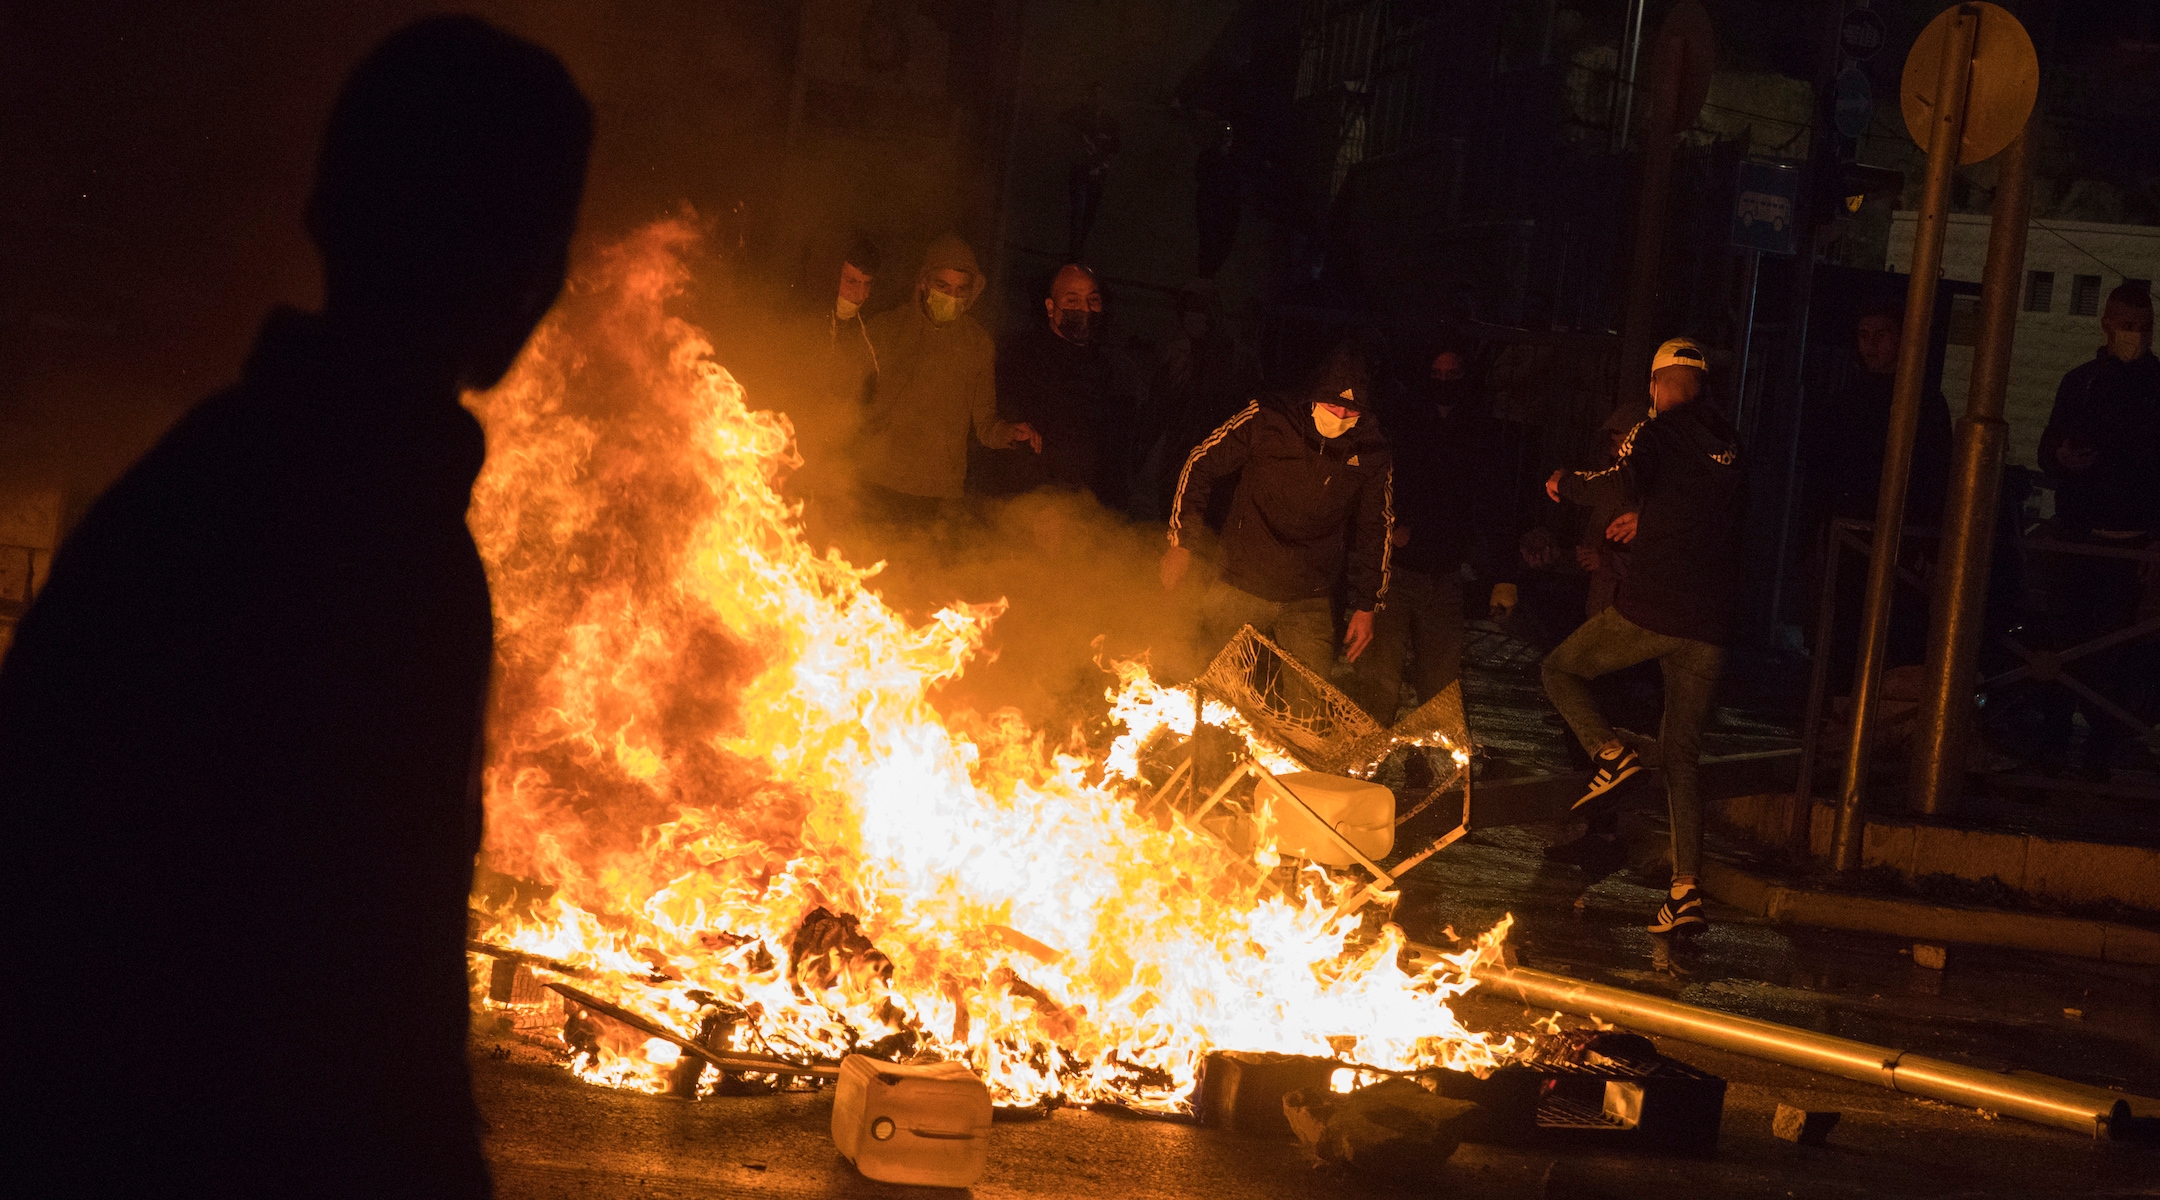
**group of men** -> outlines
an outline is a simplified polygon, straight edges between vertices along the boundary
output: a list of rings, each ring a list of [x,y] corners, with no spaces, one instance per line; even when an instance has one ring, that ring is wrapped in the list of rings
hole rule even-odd
[[[1301,387],[1264,393],[1198,443],[1184,464],[1172,506],[1160,582],[1175,591],[1191,567],[1189,540],[1217,481],[1236,472],[1237,484],[1221,534],[1221,570],[1200,599],[1204,644],[1217,646],[1248,625],[1317,674],[1327,675],[1339,656],[1367,710],[1384,723],[1393,721],[1407,650],[1419,702],[1439,692],[1460,672],[1462,519],[1447,509],[1460,464],[1448,455],[1459,394],[1442,385],[1395,407],[1406,437],[1393,439],[1381,426],[1361,345],[1345,339]],[[1543,668],[1546,691],[1596,766],[1578,809],[1606,810],[1645,763],[1609,726],[1589,685],[1597,677],[1654,660],[1665,678],[1665,706],[1655,756],[1666,772],[1674,864],[1669,900],[1647,927],[1656,934],[1692,933],[1705,927],[1697,881],[1703,831],[1695,765],[1733,625],[1746,480],[1737,436],[1704,399],[1709,362],[1695,343],[1678,338],[1661,346],[1652,365],[1648,405],[1635,406],[1607,466],[1552,474],[1547,495],[1611,514],[1599,534],[1628,551],[1629,564],[1604,605],[1549,654]],[[1443,351],[1431,364],[1436,385],[1460,380],[1460,356]],[[1286,685],[1284,703],[1310,702]]]
[[[812,285],[817,299],[787,359],[789,386],[813,390],[829,423],[851,430],[845,444],[831,447],[854,464],[854,491],[871,518],[904,524],[936,523],[953,516],[966,496],[1011,496],[1046,488],[1090,496],[1104,508],[1143,518],[1159,515],[1162,496],[1186,450],[1246,398],[1257,371],[1219,318],[1211,283],[1196,280],[1178,295],[1179,324],[1148,365],[1107,343],[1104,289],[1095,271],[1077,261],[1061,265],[1050,277],[1039,308],[1021,330],[997,343],[973,313],[985,289],[985,276],[970,246],[954,235],[932,241],[902,303],[871,317],[863,311],[882,259],[876,245],[858,234]]]
[[[323,311],[272,315],[238,384],[194,409],[88,513],[63,547],[0,668],[0,810],[8,846],[15,1136],[9,1174],[27,1194],[488,1195],[466,1058],[465,910],[480,827],[478,776],[492,649],[489,585],[464,519],[485,443],[459,394],[499,382],[563,285],[592,133],[592,109],[554,55],[467,17],[412,25],[368,56],[334,107],[306,222],[326,267]],[[1182,587],[1211,494],[1235,473],[1221,534],[1221,565],[1199,604],[1214,637],[1250,624],[1324,675],[1339,654],[1377,717],[1392,719],[1406,660],[1421,701],[1446,687],[1460,653],[1462,532],[1455,514],[1466,363],[1448,351],[1384,429],[1363,349],[1346,341],[1299,385],[1262,392],[1217,423],[1192,419],[1231,393],[1211,298],[1194,290],[1165,375],[1200,401],[1158,422],[1194,434],[1169,486],[1163,586]],[[1707,357],[1678,338],[1656,351],[1645,403],[1623,405],[1605,464],[1550,476],[1546,495],[1598,514],[1585,565],[1608,580],[1585,621],[1545,658],[1545,688],[1596,768],[1579,808],[1607,807],[1651,755],[1611,727],[1589,685],[1599,676],[1656,661],[1666,693],[1655,753],[1666,775],[1675,871],[1652,932],[1701,931],[1698,746],[1733,632],[1746,468],[1737,436],[1706,401]],[[985,283],[971,250],[950,236],[932,244],[904,304],[865,321],[878,255],[865,241],[849,249],[819,326],[824,385],[861,407],[859,465],[865,493],[898,519],[939,515],[968,486],[968,442],[1010,454],[1002,487],[1072,486],[1112,499],[1132,481],[1104,451],[1115,418],[1076,402],[1106,387],[1099,280],[1077,264],[1056,273],[1039,324],[999,352],[969,312]],[[2101,354],[2065,378],[2041,450],[2066,538],[2108,551],[2144,549],[2160,526],[2160,382],[2149,295],[2127,287],[2108,298]],[[2139,603],[2135,563],[2101,554],[2076,577],[2086,627],[2119,621]]]

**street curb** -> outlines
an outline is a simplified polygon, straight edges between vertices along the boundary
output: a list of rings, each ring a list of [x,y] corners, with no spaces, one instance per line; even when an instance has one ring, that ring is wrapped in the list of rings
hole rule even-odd
[[[1702,882],[1710,897],[1777,922],[1886,934],[1923,940],[1998,946],[2074,956],[2124,964],[2160,965],[2160,931],[2102,921],[1985,909],[1960,908],[1892,898],[1853,895],[1782,885],[1714,859],[1703,864]]]

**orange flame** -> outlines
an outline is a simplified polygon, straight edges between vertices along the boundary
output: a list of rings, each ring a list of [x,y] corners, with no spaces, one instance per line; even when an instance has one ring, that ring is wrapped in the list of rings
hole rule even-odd
[[[954,605],[915,625],[879,598],[868,570],[812,548],[777,485],[800,462],[787,418],[751,409],[700,331],[664,310],[686,286],[696,227],[681,218],[654,224],[598,256],[501,386],[468,400],[487,427],[490,454],[469,519],[495,588],[500,669],[487,774],[489,867],[548,887],[545,896],[493,901],[484,938],[589,971],[584,987],[691,1032],[708,1002],[738,1013],[731,1047],[819,1057],[904,1034],[918,1052],[968,1061],[1012,1104],[1060,1096],[1172,1110],[1182,1103],[1209,1048],[1338,1055],[1377,1068],[1486,1067],[1515,1049],[1463,1029],[1446,1006],[1507,925],[1435,968],[1405,972],[1398,928],[1364,945],[1335,907],[1349,887],[1309,868],[1296,895],[1258,893],[1249,861],[1181,822],[1164,826],[1137,813],[1139,748],[1163,729],[1192,730],[1191,696],[1157,686],[1140,664],[1119,664],[1111,711],[1125,729],[1099,762],[1051,746],[1015,714],[940,716],[928,696],[966,668],[1002,607]],[[618,1031],[578,1064],[594,1081],[660,1089],[677,1048]],[[1262,762],[1290,766],[1278,751],[1255,744]]]

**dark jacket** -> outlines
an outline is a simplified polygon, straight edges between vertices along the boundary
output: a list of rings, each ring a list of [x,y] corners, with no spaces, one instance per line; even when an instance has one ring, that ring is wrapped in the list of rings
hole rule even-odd
[[[1733,611],[1739,597],[1746,476],[1734,431],[1700,400],[1643,421],[1624,439],[1616,465],[1603,471],[1563,473],[1558,487],[1563,498],[1585,506],[1599,502],[1599,490],[1615,476],[1638,500],[1638,528],[1614,605],[1623,617],[1652,632],[1725,646],[1730,641]]]
[[[1045,486],[1092,493],[1105,507],[1122,507],[1125,499],[1124,433],[1133,418],[1133,407],[1108,349],[1098,345],[1076,345],[1040,324],[1006,341],[998,351],[995,376],[999,417],[1009,422],[1030,424],[1044,440],[1040,455],[1026,446],[1005,450],[971,447],[971,490],[998,495],[1017,494]]]
[[[1241,471],[1223,534],[1225,582],[1264,599],[1286,601],[1331,595],[1347,573],[1347,603],[1353,611],[1373,610],[1385,603],[1392,550],[1392,458],[1376,417],[1368,413],[1340,438],[1322,439],[1311,418],[1310,401],[1303,396],[1272,395],[1252,402],[1205,438],[1187,457],[1170,513],[1170,541],[1179,546],[1187,518],[1198,522],[1217,479]]]
[[[175,1194],[486,1193],[467,1069],[466,910],[480,828],[477,770],[492,651],[490,590],[464,516],[485,449],[481,429],[450,386],[404,379],[398,354],[336,342],[316,319],[283,312],[269,321],[240,385],[197,406],[100,500],[63,545],[0,670],[0,821],[4,821],[11,1005],[25,1030],[10,1064],[10,1088],[54,1123],[122,1138]]]
[[[1808,417],[1803,427],[1802,456],[1817,515],[1872,521],[1876,514],[1892,398],[1893,376],[1869,374],[1854,380]],[[1952,445],[1951,420],[1947,401],[1938,389],[1922,395],[1906,496],[1906,523],[1927,524],[1938,519],[1945,496]]]
[[[1467,381],[1457,387],[1421,389],[1390,409],[1385,427],[1394,467],[1394,509],[1396,526],[1407,534],[1407,542],[1395,548],[1392,567],[1439,576],[1454,574],[1469,556],[1477,522],[1496,483],[1490,468],[1495,439],[1490,436],[1485,398]]]
[[[2160,360],[2150,353],[2126,363],[2103,351],[2098,357],[2068,372],[2061,382],[2039,450],[2040,465],[2056,482],[2056,515],[2066,531],[2150,532],[2160,530]],[[2067,437],[2099,452],[2098,461],[2082,471],[2070,471],[2061,465],[2056,455]]]

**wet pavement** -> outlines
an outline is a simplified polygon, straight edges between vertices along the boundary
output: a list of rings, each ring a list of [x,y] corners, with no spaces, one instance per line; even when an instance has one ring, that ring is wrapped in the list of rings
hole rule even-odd
[[[1663,879],[1630,866],[1599,878],[1544,857],[1547,840],[1574,832],[1557,824],[1481,830],[1409,876],[1397,915],[1414,938],[1442,943],[1514,914],[1512,945],[1523,964],[1850,1038],[1990,1067],[2031,1069],[2095,1085],[2160,1096],[2160,970],[1953,945],[1945,971],[1917,969],[1894,939],[1778,927],[1712,908],[1713,930],[1693,946],[1670,947],[1641,930]],[[1468,1143],[1429,1170],[1426,1193],[1465,1197],[2050,1197],[2160,1195],[2160,1146],[2106,1142],[1660,1037],[1661,1051],[1729,1081],[1717,1151],[1706,1159]],[[507,1200],[675,1196],[878,1197],[937,1194],[867,1181],[836,1154],[829,1136],[829,1092],[678,1100],[591,1088],[527,1048],[476,1045],[475,1078],[500,1195]],[[1294,1197],[1398,1194],[1367,1182],[1315,1172],[1290,1143],[1254,1140],[1194,1126],[1067,1109],[1043,1120],[995,1126],[988,1175],[967,1193],[979,1197]],[[1779,1103],[1844,1114],[1827,1146],[1810,1148],[1775,1140],[1769,1129]],[[1470,1027],[1525,1034],[1542,1017],[1494,993],[1471,992],[1456,1007]],[[1638,845],[1657,828],[1631,820]]]

